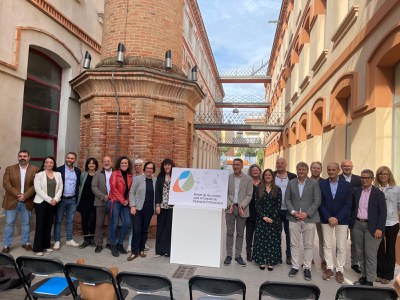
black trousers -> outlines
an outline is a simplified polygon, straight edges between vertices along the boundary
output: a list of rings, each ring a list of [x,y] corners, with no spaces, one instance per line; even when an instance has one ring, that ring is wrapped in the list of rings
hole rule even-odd
[[[96,226],[96,211],[94,210],[90,211],[87,211],[81,212],[81,222],[82,230],[84,237],[85,238],[86,238],[91,235],[93,235],[95,234]]]
[[[287,215],[288,211],[286,210],[280,210],[280,214],[279,212],[280,218],[280,232],[282,232],[282,228],[283,229],[285,233],[286,245],[286,258],[291,258],[291,254],[290,237],[289,226],[289,222],[287,219]],[[283,227],[282,225],[283,223]]]
[[[251,257],[252,255],[253,242],[254,238],[255,226],[256,222],[252,220],[247,219],[246,222],[246,254]]]
[[[156,241],[155,252],[157,255],[161,255],[170,254],[171,250],[171,239],[172,225],[173,213],[173,209],[160,209],[160,213],[157,217],[157,226]]]
[[[33,248],[33,252],[41,252],[46,249],[50,248],[51,235],[51,231],[53,224],[57,206],[53,206],[44,200],[41,204],[34,203],[35,212],[36,216],[36,221],[35,234]]]
[[[141,211],[137,209],[136,214],[131,216],[132,220],[133,232],[132,240],[131,244],[132,254],[139,254],[140,251],[144,251],[145,243],[147,242],[148,230],[152,216],[154,213],[153,206],[144,206]]]
[[[394,272],[396,260],[395,246],[396,244],[397,235],[399,231],[399,223],[392,226],[385,226],[385,233],[384,237],[381,242],[378,249],[377,260],[377,276],[383,279],[392,280],[394,277]]]

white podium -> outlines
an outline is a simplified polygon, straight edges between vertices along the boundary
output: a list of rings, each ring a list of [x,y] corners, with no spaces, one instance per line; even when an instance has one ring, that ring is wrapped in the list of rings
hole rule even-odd
[[[173,263],[211,267],[220,267],[221,257],[221,252],[222,216],[223,210],[219,208],[205,208],[182,206],[174,206],[173,217],[171,247],[171,253],[170,262]]]

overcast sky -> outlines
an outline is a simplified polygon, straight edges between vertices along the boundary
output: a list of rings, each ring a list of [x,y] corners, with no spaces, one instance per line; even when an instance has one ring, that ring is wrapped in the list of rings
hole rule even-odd
[[[262,61],[268,60],[272,46],[275,33],[276,25],[268,23],[269,20],[277,20],[279,16],[281,1],[277,0],[198,0],[202,16],[207,32],[218,68],[241,66],[252,66],[261,65]],[[230,95],[234,94],[241,95],[262,95],[264,92],[263,84],[258,84],[252,85],[224,84],[225,95]]]

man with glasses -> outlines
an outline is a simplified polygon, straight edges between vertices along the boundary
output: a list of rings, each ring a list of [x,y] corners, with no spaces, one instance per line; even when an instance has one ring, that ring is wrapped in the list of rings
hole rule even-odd
[[[341,166],[342,174],[339,175],[339,180],[344,180],[350,183],[353,191],[354,191],[355,188],[361,187],[361,185],[360,176],[353,174],[352,173],[353,168],[353,164],[351,160],[346,159],[342,161]],[[361,270],[359,264],[356,257],[357,257],[356,251],[354,245],[354,241],[352,232],[350,229],[351,245],[351,268],[356,272],[361,274]]]
[[[236,226],[235,261],[244,268],[246,264],[241,256],[244,231],[247,217],[249,217],[249,205],[252,197],[253,189],[253,185],[252,178],[242,172],[243,162],[240,158],[235,158],[233,161],[233,169],[234,173],[229,175],[228,184],[228,206],[225,212],[226,224],[227,229],[226,244],[227,255],[224,261],[224,265],[227,266],[231,264],[233,250],[232,252],[235,229]]]
[[[377,256],[378,248],[384,235],[387,212],[385,197],[384,193],[372,185],[374,174],[372,170],[366,169],[361,172],[361,181],[362,187],[355,188],[353,196],[353,204],[351,216],[350,227],[352,229],[354,238],[354,245],[356,249],[357,258],[360,263],[361,272],[361,276],[355,284],[372,286],[376,276],[377,264]]]

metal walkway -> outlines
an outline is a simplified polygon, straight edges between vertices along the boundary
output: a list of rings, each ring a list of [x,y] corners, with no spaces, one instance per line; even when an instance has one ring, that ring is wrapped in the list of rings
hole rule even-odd
[[[217,101],[215,105],[218,108],[265,108],[263,109],[270,107],[270,102],[266,102],[263,96],[257,95],[240,95],[232,96],[234,95],[230,96],[225,96],[222,101]]]

